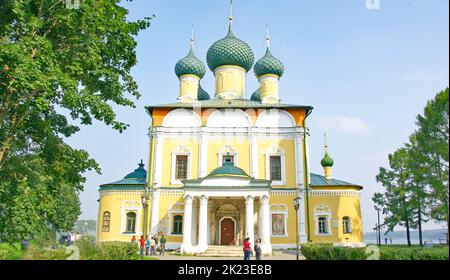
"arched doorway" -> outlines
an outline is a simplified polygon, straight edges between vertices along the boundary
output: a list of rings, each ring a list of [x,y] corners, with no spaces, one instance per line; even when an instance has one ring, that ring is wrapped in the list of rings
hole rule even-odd
[[[227,246],[234,245],[234,243],[236,232],[236,224],[235,222],[232,218],[226,217],[220,221],[220,236],[219,234],[220,240],[220,245],[225,245]]]

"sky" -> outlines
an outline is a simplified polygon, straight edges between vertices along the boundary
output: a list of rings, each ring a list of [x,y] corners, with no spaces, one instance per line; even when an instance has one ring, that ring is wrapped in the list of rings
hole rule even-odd
[[[449,85],[449,0],[347,0],[343,1],[323,0],[234,0],[234,35],[250,44],[257,60],[265,53],[265,25],[269,22],[271,37],[271,51],[285,64],[285,73],[280,82],[280,97],[283,103],[314,106],[314,110],[306,123],[310,129],[310,155],[311,171],[319,174],[323,173],[320,161],[323,156],[323,133],[327,133],[330,154],[335,161],[333,177],[365,186],[361,198],[364,231],[372,231],[376,221],[376,215],[371,198],[374,192],[383,192],[383,187],[374,180],[381,166],[388,166],[387,156],[405,143],[415,129],[415,117],[424,110],[425,103]],[[136,0],[123,3],[129,10],[130,21],[156,14],[151,27],[137,35],[137,50],[138,62],[132,71],[142,97],[135,101],[136,108],[115,107],[118,119],[129,124],[129,128],[122,134],[96,121],[92,126],[83,126],[79,133],[66,141],[74,147],[86,150],[100,165],[103,174],[87,173],[85,190],[81,193],[82,211],[81,219],[97,219],[98,207],[98,185],[121,179],[135,168],[141,159],[148,165],[149,140],[147,135],[151,120],[143,107],[149,105],[176,102],[180,83],[174,73],[176,61],[188,54],[191,25],[195,26],[195,54],[206,64],[206,51],[215,41],[224,37],[228,28],[229,0]],[[247,74],[246,94],[248,98],[259,85],[252,71]],[[214,94],[214,76],[209,69],[201,84],[210,94]],[[425,229],[440,228],[444,226],[427,223]]]

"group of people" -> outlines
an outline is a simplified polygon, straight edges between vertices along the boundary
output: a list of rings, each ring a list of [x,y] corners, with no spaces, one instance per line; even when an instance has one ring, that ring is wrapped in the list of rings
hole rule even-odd
[[[244,247],[243,246],[244,256],[244,260],[251,260],[251,257],[253,254],[254,251],[255,259],[256,260],[262,260],[261,241],[261,239],[259,239],[255,240],[255,244],[253,249],[252,251],[250,239],[248,236],[247,238],[245,238],[243,243]]]
[[[167,240],[166,239],[164,235],[163,234],[159,240],[157,236],[155,236],[147,235],[147,238],[144,237],[142,234],[139,240],[136,239],[136,236],[133,236],[131,241],[132,243],[137,245],[138,243],[140,250],[140,255],[144,257],[144,252],[146,256],[152,256],[157,255],[157,251],[159,248],[160,255],[164,255],[165,253],[165,248]]]

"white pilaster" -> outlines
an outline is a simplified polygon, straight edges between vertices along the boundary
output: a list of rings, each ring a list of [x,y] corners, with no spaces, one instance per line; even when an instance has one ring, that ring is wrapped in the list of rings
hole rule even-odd
[[[253,132],[250,127],[249,134],[250,132],[250,176],[254,178],[258,178],[258,145],[256,137],[253,134]]]
[[[207,197],[203,195],[200,197],[199,206],[199,227],[198,240],[198,244],[196,252],[201,253],[201,252],[205,252],[208,247],[207,240],[207,232],[208,228],[207,225],[208,203],[208,197]]]
[[[150,223],[151,223],[150,227],[150,231],[151,235],[157,235],[158,233],[159,213],[159,204],[160,190],[158,189],[153,189],[151,195],[151,219]]]
[[[295,146],[294,144],[295,152],[295,159],[296,179],[296,187],[299,188],[303,185],[304,181],[304,177],[303,175],[304,169],[303,158],[303,154],[302,156],[303,151],[302,146],[303,142],[301,134],[297,132],[295,135]]]
[[[305,193],[303,190],[299,195],[301,198],[301,204],[299,208],[298,222],[299,224],[299,242],[302,243],[307,243],[306,225],[305,220],[305,209],[306,205],[305,200]]]
[[[245,230],[245,238],[249,237],[250,238],[250,242],[253,247],[254,243],[254,198],[251,196],[247,196],[246,199],[246,211]]]
[[[192,227],[192,209],[193,199],[191,196],[187,195],[185,198],[184,203],[185,203],[184,207],[183,232],[183,242],[181,246],[181,252],[184,253],[191,253],[192,251],[191,233]]]
[[[261,216],[262,214],[261,221],[260,231],[261,237],[261,245],[262,253],[266,255],[272,253],[272,249],[270,239],[270,218],[269,197],[267,196],[263,196],[260,201],[261,201]]]
[[[161,187],[161,180],[162,176],[161,175],[162,164],[163,154],[162,156],[163,148],[163,142],[160,135],[156,135],[155,140],[156,145],[155,154],[154,178],[154,182],[153,183],[155,188],[157,188]]]
[[[202,128],[200,137],[199,160],[199,178],[203,178],[207,176],[207,152],[208,142],[208,138],[205,131],[204,132]]]

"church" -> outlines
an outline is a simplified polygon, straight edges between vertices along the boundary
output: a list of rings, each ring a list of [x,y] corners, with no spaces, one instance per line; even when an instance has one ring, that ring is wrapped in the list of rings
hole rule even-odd
[[[254,244],[255,240],[260,239],[263,254],[270,254],[275,249],[295,248],[297,243],[331,243],[337,246],[363,247],[362,220],[360,202],[362,186],[335,179],[332,173],[334,162],[329,154],[326,140],[321,174],[310,173],[307,119],[314,109],[310,106],[280,103],[279,83],[284,73],[283,63],[272,54],[270,47],[270,36],[266,33],[267,49],[265,55],[255,63],[255,56],[250,46],[233,34],[233,18],[231,14],[227,36],[212,44],[206,55],[207,67],[215,74],[215,92],[210,95],[200,84],[207,71],[204,63],[194,54],[192,37],[188,55],[176,62],[175,73],[179,79],[179,93],[175,103],[145,107],[149,115],[149,139],[150,151],[147,170],[142,161],[134,171],[118,181],[100,186],[100,192],[97,241],[118,241],[129,242],[133,236],[150,235],[167,236],[167,249],[180,249],[183,254],[203,254],[212,246],[239,246],[246,237]],[[261,85],[248,98],[245,90],[247,74],[252,70]]]

